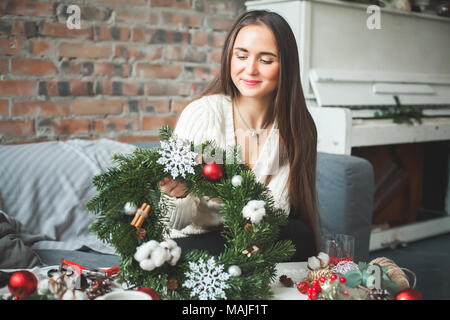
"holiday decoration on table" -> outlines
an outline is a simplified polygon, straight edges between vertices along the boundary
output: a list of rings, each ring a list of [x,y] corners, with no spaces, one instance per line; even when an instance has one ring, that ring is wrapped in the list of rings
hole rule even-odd
[[[114,290],[123,290],[115,280],[116,278],[118,267],[114,267],[106,269],[98,269],[86,268],[72,261],[61,259],[58,269],[50,269],[44,270],[37,267],[30,271],[26,270],[16,271],[10,275],[8,288],[11,294],[2,296],[3,299],[26,300],[92,300],[102,296]]]
[[[351,260],[343,260],[339,261],[332,259],[325,253],[322,252],[315,256],[308,258],[307,267],[310,273],[296,286],[299,292],[307,295],[309,300],[315,300],[317,299],[328,300],[422,300],[420,293],[410,287],[408,278],[402,270],[407,270],[414,275],[414,282],[413,287],[415,287],[415,275],[408,269],[398,267],[392,260],[383,257],[377,258],[368,263],[360,262],[357,264]]]
[[[178,138],[167,125],[160,130],[161,147],[152,149],[136,148],[131,154],[117,154],[113,156],[114,165],[93,178],[93,184],[98,192],[87,204],[87,209],[97,216],[90,228],[101,240],[112,245],[122,260],[117,279],[134,288],[149,287],[162,299],[269,299],[274,296],[271,284],[276,275],[276,264],[290,259],[296,250],[291,241],[278,240],[280,228],[288,223],[287,213],[276,207],[267,187],[256,180],[254,173],[243,163],[237,145],[224,149],[217,147],[214,142],[208,141],[199,145]],[[214,256],[203,250],[181,250],[174,239],[169,239],[168,214],[174,207],[173,199],[160,190],[160,181],[166,178],[175,179],[184,183],[188,193],[197,198],[206,197],[218,200],[224,220],[222,235],[226,240],[222,253]]]

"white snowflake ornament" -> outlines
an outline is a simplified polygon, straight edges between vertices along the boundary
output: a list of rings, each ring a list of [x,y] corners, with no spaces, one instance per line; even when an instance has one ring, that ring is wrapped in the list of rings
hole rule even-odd
[[[226,282],[230,277],[229,273],[224,271],[224,265],[217,265],[213,256],[205,263],[201,257],[198,262],[199,263],[189,262],[190,272],[186,272],[187,279],[183,284],[184,287],[191,289],[190,297],[197,297],[201,300],[215,300],[219,298],[226,299],[225,290],[230,287]]]
[[[197,165],[196,159],[198,154],[196,152],[192,152],[189,144],[185,143],[179,139],[170,138],[169,140],[165,141],[161,141],[161,149],[157,151],[160,155],[160,157],[157,161],[158,164],[164,165],[164,172],[170,172],[173,179],[179,176],[186,177],[186,173],[194,174],[194,166]]]

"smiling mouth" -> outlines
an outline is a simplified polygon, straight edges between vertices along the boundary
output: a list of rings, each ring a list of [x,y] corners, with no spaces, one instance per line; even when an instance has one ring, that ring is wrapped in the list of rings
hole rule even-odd
[[[245,84],[249,86],[253,86],[257,85],[261,83],[261,81],[256,80],[252,80],[242,79],[240,80]]]

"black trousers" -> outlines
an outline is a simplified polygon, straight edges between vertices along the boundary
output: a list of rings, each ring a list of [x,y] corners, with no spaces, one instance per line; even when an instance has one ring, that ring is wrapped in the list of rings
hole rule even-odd
[[[280,233],[279,240],[291,240],[297,249],[290,261],[293,262],[297,262],[306,261],[308,258],[317,254],[314,243],[314,238],[312,233],[303,222],[297,219],[289,219],[289,223],[285,226],[281,228]],[[226,241],[221,235],[222,230],[216,230],[204,234],[189,236],[190,237],[175,239],[177,245],[184,251],[195,249],[204,250],[208,251],[212,255],[218,255],[223,251]]]

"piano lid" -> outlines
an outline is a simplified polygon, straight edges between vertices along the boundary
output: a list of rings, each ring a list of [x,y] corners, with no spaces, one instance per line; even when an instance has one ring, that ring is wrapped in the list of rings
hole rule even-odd
[[[394,96],[398,97],[401,104],[406,105],[415,105],[422,106],[433,105],[438,106],[450,105],[450,75],[388,72],[364,72],[358,71],[311,69],[309,73],[310,83],[318,106],[346,106],[351,108],[353,106],[387,106],[396,104]]]

